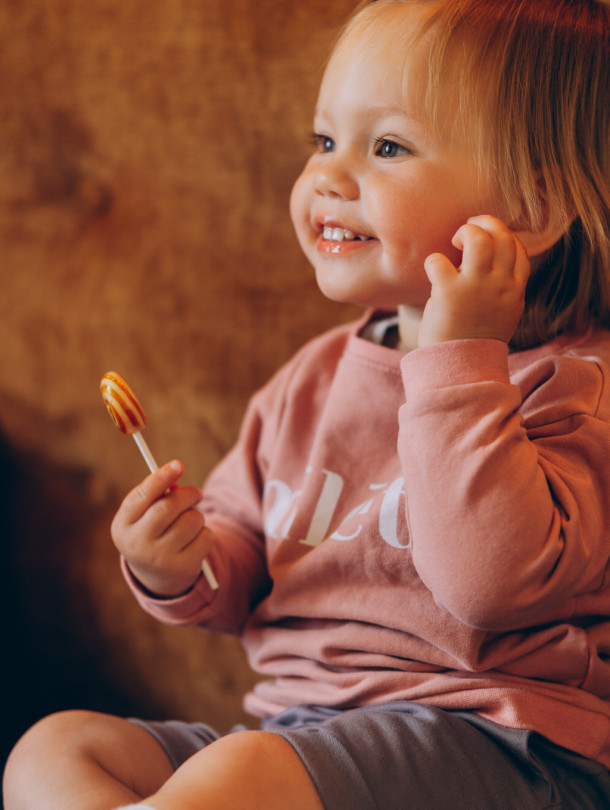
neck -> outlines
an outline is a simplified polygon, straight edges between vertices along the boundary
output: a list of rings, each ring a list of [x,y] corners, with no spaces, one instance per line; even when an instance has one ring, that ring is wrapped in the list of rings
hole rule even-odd
[[[423,312],[421,308],[413,307],[403,305],[398,308],[399,325],[398,326],[399,340],[396,348],[404,352],[409,352],[418,347],[418,334]]]

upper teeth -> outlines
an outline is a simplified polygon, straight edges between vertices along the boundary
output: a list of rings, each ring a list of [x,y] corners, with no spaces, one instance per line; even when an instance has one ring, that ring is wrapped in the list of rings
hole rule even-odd
[[[368,237],[353,234],[351,230],[339,227],[334,227],[326,226],[323,230],[323,237],[328,240],[335,241],[353,240],[357,239],[364,240]]]

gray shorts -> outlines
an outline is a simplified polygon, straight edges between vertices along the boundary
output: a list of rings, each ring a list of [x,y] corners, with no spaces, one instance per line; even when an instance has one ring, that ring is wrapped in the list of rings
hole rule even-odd
[[[610,772],[603,766],[550,743],[535,732],[505,728],[471,713],[446,711],[416,703],[399,702],[342,711],[308,706],[295,707],[261,724],[261,728],[281,735],[292,745],[312,777],[326,810],[522,810],[599,810],[610,807]],[[149,731],[166,751],[175,768],[221,735],[204,724],[175,721],[153,722],[131,719]],[[244,728],[237,727],[229,733],[237,733]]]

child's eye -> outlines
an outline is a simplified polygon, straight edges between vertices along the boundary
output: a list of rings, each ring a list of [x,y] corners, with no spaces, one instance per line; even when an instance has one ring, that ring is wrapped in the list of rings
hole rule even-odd
[[[375,155],[384,158],[391,158],[409,154],[411,154],[411,152],[408,148],[397,143],[384,138],[379,138],[375,140]]]
[[[313,133],[311,137],[311,141],[316,150],[321,153],[326,153],[334,151],[335,147],[335,143],[333,139],[328,136],[316,133]]]

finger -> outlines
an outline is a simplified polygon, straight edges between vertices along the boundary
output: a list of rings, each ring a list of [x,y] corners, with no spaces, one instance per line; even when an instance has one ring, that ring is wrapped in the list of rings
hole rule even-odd
[[[500,219],[487,215],[469,218],[468,222],[488,232],[494,238],[496,253],[495,262],[497,269],[504,269],[512,273],[517,281],[524,286],[530,274],[531,267],[527,251],[517,234],[513,231]]]
[[[491,233],[478,225],[468,222],[459,228],[454,237],[453,245],[462,250],[462,261],[459,270],[468,275],[480,275],[489,273],[493,265],[495,246],[494,239]]]
[[[493,269],[496,271],[506,272],[512,275],[514,269],[517,256],[517,238],[504,222],[494,217],[486,215],[473,217],[468,220],[468,224],[474,225],[490,235],[492,239],[494,252],[493,259]]]
[[[184,465],[177,459],[166,464],[147,477],[125,497],[121,507],[121,512],[126,523],[135,523],[145,514],[152,504],[164,495],[168,490],[173,488],[184,472]]]
[[[525,287],[531,271],[531,267],[530,260],[525,247],[519,239],[515,236],[516,253],[515,268],[514,273],[517,280]]]
[[[175,519],[166,529],[160,539],[165,546],[170,545],[175,552],[181,553],[188,549],[199,540],[208,531],[203,514],[195,508],[190,508],[177,515]]]
[[[424,268],[429,280],[432,285],[441,284],[446,279],[454,277],[458,271],[449,259],[443,253],[435,253],[429,255],[424,262]]]
[[[194,566],[200,571],[202,561],[207,558],[215,544],[216,537],[213,531],[205,525],[201,526],[195,520],[193,515],[192,534],[187,541],[186,538],[189,535],[184,535],[185,541],[182,547],[182,555],[194,560]]]
[[[472,224],[492,234],[500,232],[502,230],[508,230],[506,224],[500,219],[491,215],[485,214],[468,217],[467,224]]]
[[[140,520],[140,526],[147,536],[153,539],[162,538],[181,517],[181,516],[189,511],[193,511],[202,498],[202,493],[198,488],[190,486],[167,491],[159,498],[151,504]],[[200,520],[198,525],[202,525]]]
[[[215,542],[215,536],[212,530],[205,526],[203,515],[195,509],[182,514],[161,539],[155,543],[154,558],[159,570],[162,570],[164,576],[176,581],[192,583],[201,575],[202,562],[209,554]],[[177,593],[183,589],[174,585],[168,586],[167,580],[163,588],[168,588],[167,593]]]

